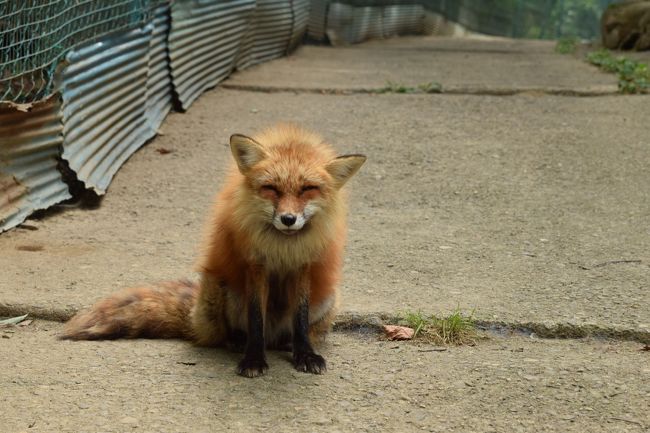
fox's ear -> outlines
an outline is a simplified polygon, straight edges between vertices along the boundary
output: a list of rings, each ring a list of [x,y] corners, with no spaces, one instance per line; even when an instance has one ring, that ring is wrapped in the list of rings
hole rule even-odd
[[[326,165],[326,170],[334,179],[336,187],[339,188],[345,184],[349,178],[351,178],[360,168],[366,160],[366,155],[353,154],[351,155],[345,155],[337,157]]]
[[[263,160],[266,156],[266,155],[260,144],[251,138],[240,134],[235,134],[230,137],[230,143],[231,151],[241,173],[244,174],[250,170],[253,166]]]

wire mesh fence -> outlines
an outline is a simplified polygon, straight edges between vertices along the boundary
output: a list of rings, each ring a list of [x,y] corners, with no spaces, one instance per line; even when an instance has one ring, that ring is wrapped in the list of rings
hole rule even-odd
[[[89,0],[0,0],[0,100],[22,103],[39,100],[48,95],[52,88],[57,66],[67,51],[79,43],[91,40],[108,33],[141,25],[149,19],[153,1],[147,0],[105,0],[101,1]]]

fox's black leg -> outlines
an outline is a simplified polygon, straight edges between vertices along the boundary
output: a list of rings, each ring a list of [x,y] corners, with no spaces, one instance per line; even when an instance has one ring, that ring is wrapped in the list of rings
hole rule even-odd
[[[293,320],[293,361],[295,368],[299,371],[307,372],[317,374],[323,373],[326,369],[326,363],[323,357],[315,353],[309,340],[309,319],[308,321],[309,307],[308,300],[304,299],[300,304]]]
[[[259,299],[255,298],[249,303],[248,314],[248,324],[247,343],[244,358],[238,363],[237,374],[247,377],[255,377],[263,375],[268,368],[265,356],[264,323],[264,319]]]

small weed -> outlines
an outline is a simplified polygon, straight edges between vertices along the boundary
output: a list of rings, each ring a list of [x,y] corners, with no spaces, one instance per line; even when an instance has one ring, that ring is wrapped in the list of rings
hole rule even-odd
[[[454,345],[474,345],[478,336],[473,318],[473,312],[468,315],[463,314],[458,308],[454,312],[447,316],[441,317],[434,316],[426,317],[420,312],[415,313],[409,312],[404,315],[404,320],[409,326],[415,330],[414,338],[420,337],[435,344]]]
[[[408,326],[414,329],[414,338],[416,338],[424,327],[427,326],[428,321],[421,312],[414,313],[410,312],[405,314],[405,319],[408,324]]]
[[[631,59],[623,57],[614,57],[607,49],[602,49],[597,51],[592,52],[587,55],[588,62],[599,67],[604,71],[617,74],[619,80],[618,85],[620,93],[637,93],[648,92],[650,89],[650,71],[647,64]]]
[[[405,85],[404,84],[391,81],[387,81],[386,85],[382,88],[378,89],[377,93],[400,93],[404,94],[425,93],[439,93],[442,91],[442,87],[439,83],[435,82],[430,82],[417,85],[416,87]]]
[[[399,83],[391,81],[387,81],[385,86],[378,91],[381,93],[413,93],[415,89],[413,87],[409,87]]]
[[[425,93],[441,93],[442,91],[442,86],[440,83],[434,82],[429,82],[422,84],[418,85],[418,89]]]
[[[556,44],[555,48],[555,52],[562,54],[571,54],[575,52],[577,48],[579,42],[578,38],[574,37],[565,37],[559,39]]]

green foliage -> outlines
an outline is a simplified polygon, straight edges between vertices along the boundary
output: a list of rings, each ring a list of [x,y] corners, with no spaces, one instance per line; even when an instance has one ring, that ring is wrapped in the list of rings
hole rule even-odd
[[[556,44],[555,48],[555,52],[562,54],[571,54],[575,52],[577,48],[579,42],[578,38],[574,37],[565,37],[559,39]]]
[[[650,72],[647,64],[621,56],[617,57],[612,56],[611,52],[605,49],[601,49],[587,54],[587,61],[607,72],[618,74],[618,85],[620,93],[644,93],[650,91]]]
[[[405,319],[409,327],[414,328],[414,338],[418,336],[423,328],[427,325],[428,321],[421,312],[414,313],[412,312],[407,312],[405,315]]]
[[[418,89],[423,92],[426,93],[441,93],[442,91],[442,86],[440,83],[434,82],[427,82],[429,83],[420,84],[418,85]]]

